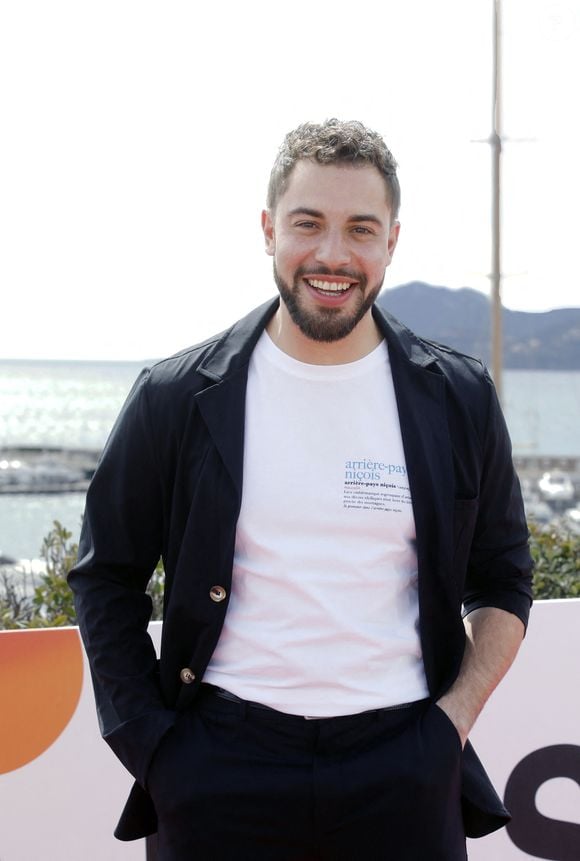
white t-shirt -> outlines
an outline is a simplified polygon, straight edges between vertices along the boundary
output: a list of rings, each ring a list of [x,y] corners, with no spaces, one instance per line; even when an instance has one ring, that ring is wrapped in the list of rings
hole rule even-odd
[[[417,564],[413,513],[387,347],[384,342],[360,361],[333,366],[303,364],[279,350],[265,332],[255,348],[250,362],[247,391],[242,505],[237,527],[232,588],[223,631],[203,680],[241,696],[288,713],[321,717],[349,714],[420,699],[427,695],[418,628]]]

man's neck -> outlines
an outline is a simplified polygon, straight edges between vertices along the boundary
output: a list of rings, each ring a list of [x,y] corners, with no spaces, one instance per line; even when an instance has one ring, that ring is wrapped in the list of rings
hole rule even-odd
[[[327,365],[334,365],[350,363],[359,360],[374,350],[384,338],[373,318],[370,310],[349,335],[337,341],[323,342],[313,340],[304,335],[292,320],[282,303],[267,325],[266,329],[274,344],[284,352],[297,360],[308,364]]]

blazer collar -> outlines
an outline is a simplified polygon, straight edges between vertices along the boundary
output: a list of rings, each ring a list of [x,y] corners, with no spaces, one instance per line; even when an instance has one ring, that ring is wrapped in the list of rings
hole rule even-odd
[[[219,336],[214,347],[208,354],[197,371],[210,380],[217,383],[246,367],[253,351],[269,320],[278,308],[279,300],[277,296],[263,304],[248,314]]]
[[[420,368],[426,368],[437,362],[436,356],[429,350],[428,345],[417,337],[414,333],[388,312],[375,305],[372,312],[375,321],[385,337],[389,348],[391,360],[394,352],[400,359],[405,359]]]
[[[425,480],[429,474],[434,482],[448,476],[451,456],[444,402],[444,379],[435,356],[429,347],[394,317],[375,306],[373,310],[374,318],[387,341],[412,489],[420,497],[426,491]],[[209,385],[196,395],[198,405],[228,469],[240,491],[242,482],[243,440],[247,370],[251,354],[267,323],[277,309],[280,300],[276,297],[254,310],[219,337],[197,371],[208,379]]]
[[[197,371],[213,382],[218,382],[247,365],[254,348],[268,322],[279,306],[279,298],[275,297],[255,309],[222,334]],[[375,305],[372,311],[374,319],[386,340],[391,354],[395,353],[402,359],[406,359],[417,367],[426,368],[437,362],[437,357],[429,350],[428,345],[390,314]]]

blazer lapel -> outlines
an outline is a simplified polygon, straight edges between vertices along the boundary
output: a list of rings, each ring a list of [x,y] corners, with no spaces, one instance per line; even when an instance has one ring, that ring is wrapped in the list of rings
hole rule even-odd
[[[445,397],[445,378],[438,367],[436,358],[419,339],[392,317],[375,309],[375,318],[387,340],[409,480],[416,530],[416,547],[418,563],[420,626],[425,671],[431,692],[438,689],[440,668],[447,664],[441,660],[448,649],[445,633],[435,629],[451,616],[457,616],[457,596],[452,584],[454,483],[452,448],[447,421]]]
[[[242,483],[245,405],[247,378],[247,365],[245,369],[239,369],[227,379],[215,382],[195,396],[201,416],[239,495],[241,495]]]
[[[198,371],[208,379],[209,385],[195,396],[200,413],[224,464],[240,496],[242,487],[245,406],[248,366],[251,354],[268,321],[278,306],[278,299],[266,303],[238,322],[218,340],[215,347]]]

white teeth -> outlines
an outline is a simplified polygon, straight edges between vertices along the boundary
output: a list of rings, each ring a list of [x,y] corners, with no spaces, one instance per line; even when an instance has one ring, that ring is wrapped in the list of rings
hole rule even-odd
[[[316,279],[308,279],[308,283],[313,287],[324,292],[343,292],[350,288],[351,284],[347,282],[335,282],[323,281]]]

